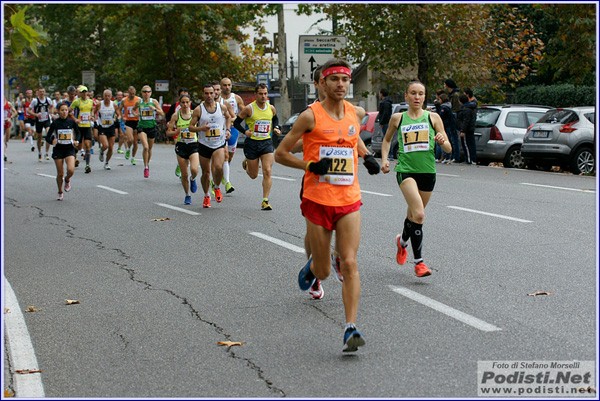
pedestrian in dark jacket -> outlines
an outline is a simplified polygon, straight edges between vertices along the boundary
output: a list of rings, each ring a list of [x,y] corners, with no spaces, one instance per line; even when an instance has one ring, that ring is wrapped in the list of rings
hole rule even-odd
[[[457,123],[462,147],[465,157],[465,164],[476,164],[476,148],[474,132],[475,132],[476,110],[475,103],[469,102],[468,98],[465,94],[459,95],[459,100],[462,106],[457,114]]]
[[[452,106],[452,111],[457,114],[461,107],[459,99],[460,91],[456,83],[451,79],[446,79],[444,83],[446,92],[448,93],[448,96]]]
[[[436,146],[436,159],[440,159],[445,164],[447,163],[458,162],[460,158],[460,152],[456,118],[451,108],[451,104],[446,93],[442,90],[437,92],[435,103],[434,101],[436,111],[441,117],[447,135],[452,146],[452,151],[450,154],[442,153],[438,158],[438,146]]]
[[[387,130],[391,116],[392,116],[393,106],[391,99],[390,100],[388,89],[382,88],[379,92],[379,97],[380,101],[379,108],[379,113],[378,117],[381,128],[384,136]],[[390,159],[394,159],[396,157],[398,149],[398,145],[397,140],[392,146],[392,150],[390,153]]]

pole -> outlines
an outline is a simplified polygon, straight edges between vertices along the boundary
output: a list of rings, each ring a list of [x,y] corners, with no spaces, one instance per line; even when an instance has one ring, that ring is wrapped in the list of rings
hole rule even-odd
[[[291,108],[290,113],[293,112],[294,92],[295,85],[294,72],[294,63],[293,56],[294,55],[290,54],[290,59],[291,73],[290,71],[291,79],[291,86],[290,84],[291,92],[291,97],[290,95],[291,103]]]
[[[278,52],[278,69],[280,81],[280,86],[281,106],[279,111],[278,109],[278,114],[283,117],[281,121],[285,121],[291,114],[291,110],[290,101],[288,93],[287,82],[288,82],[287,75],[286,57],[287,57],[285,29],[284,16],[284,5],[280,3],[277,7],[278,25],[278,36],[277,40]]]

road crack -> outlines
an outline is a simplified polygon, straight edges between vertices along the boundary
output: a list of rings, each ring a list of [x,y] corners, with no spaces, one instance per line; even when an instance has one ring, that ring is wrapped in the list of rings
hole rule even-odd
[[[192,305],[186,297],[180,295],[169,289],[155,288],[153,284],[137,277],[137,271],[128,264],[121,261],[130,261],[134,258],[121,249],[117,248],[110,248],[104,245],[102,241],[77,235],[77,227],[69,224],[67,220],[54,216],[46,215],[43,209],[35,206],[27,206],[38,211],[38,218],[45,218],[55,220],[52,224],[66,226],[65,231],[67,238],[89,242],[98,250],[116,253],[117,258],[106,261],[127,274],[129,280],[142,286],[144,290],[162,291],[177,299],[183,305],[188,309],[192,317],[206,325],[211,327],[227,341],[232,341],[232,335],[228,333],[225,328],[220,326],[216,323],[203,318],[199,311]],[[275,386],[273,382],[268,379],[263,369],[249,358],[241,357],[231,350],[231,347],[227,347],[225,352],[231,357],[237,360],[244,362],[247,367],[254,371],[258,378],[265,383],[268,390],[276,396],[285,397],[286,395],[283,390]],[[118,337],[124,348],[129,347],[129,342],[122,334],[115,331],[113,334]],[[16,199],[6,198],[5,201],[10,205],[17,208],[24,207],[17,204]]]

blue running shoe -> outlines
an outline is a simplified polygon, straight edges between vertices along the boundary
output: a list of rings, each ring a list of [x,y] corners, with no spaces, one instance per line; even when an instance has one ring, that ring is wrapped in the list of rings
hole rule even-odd
[[[191,179],[190,177],[190,189],[192,193],[196,193],[197,191],[197,184],[195,179]]]
[[[354,327],[350,327],[345,330],[344,337],[344,345],[343,352],[354,352],[358,350],[358,347],[365,345],[365,341],[360,332]]]
[[[308,260],[306,264],[300,271],[298,276],[298,280],[299,286],[302,291],[307,291],[313,284],[316,278],[312,272],[311,273],[310,267],[312,260],[312,255]]]
[[[184,204],[189,205],[193,204],[192,203],[192,200],[190,195],[186,195],[185,197]]]

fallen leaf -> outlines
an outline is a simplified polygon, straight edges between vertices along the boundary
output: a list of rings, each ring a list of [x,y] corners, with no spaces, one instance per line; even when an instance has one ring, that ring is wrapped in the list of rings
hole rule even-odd
[[[26,307],[25,312],[36,312],[40,310],[34,306],[30,306],[32,305]]]
[[[167,221],[171,219],[167,217],[165,218],[155,218],[151,220],[153,221]]]
[[[6,314],[10,313],[10,309],[8,308],[4,308],[4,314]]]
[[[66,300],[65,301],[66,305],[80,304],[80,301],[78,300],[72,300],[68,299]]]
[[[538,290],[532,293],[526,294],[529,296],[549,295],[551,295],[551,292]]]
[[[220,341],[216,343],[219,344],[217,345],[230,347],[233,346],[242,346],[243,344],[242,342],[226,341]]]
[[[23,369],[19,370],[15,370],[16,373],[21,374],[30,374],[39,373],[43,372],[39,369]]]
[[[9,389],[5,389],[4,392],[4,397],[7,398],[14,397],[14,395],[15,395],[13,390]]]

